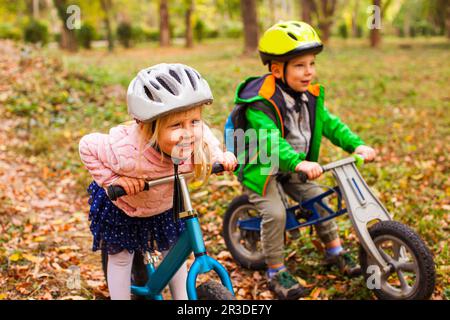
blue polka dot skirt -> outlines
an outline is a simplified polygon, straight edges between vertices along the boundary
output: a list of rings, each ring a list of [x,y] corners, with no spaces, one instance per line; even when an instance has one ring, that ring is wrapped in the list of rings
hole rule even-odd
[[[185,224],[183,220],[174,221],[172,209],[151,217],[131,217],[116,206],[112,202],[108,197],[105,190],[94,181],[89,186],[87,190],[90,195],[89,200],[90,208],[89,219],[91,223],[90,228],[93,235],[93,251],[100,250],[105,250],[109,254],[115,254],[125,249],[132,253],[136,251],[141,252],[158,250],[159,251],[168,250],[171,246],[175,244],[181,234],[185,229]]]

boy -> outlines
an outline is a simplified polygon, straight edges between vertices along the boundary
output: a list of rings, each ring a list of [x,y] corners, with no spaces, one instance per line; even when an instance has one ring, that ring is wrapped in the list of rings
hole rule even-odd
[[[266,262],[268,267],[267,274],[270,289],[281,299],[296,299],[308,293],[287,270],[283,262],[284,231],[286,215],[284,206],[278,189],[276,176],[283,172],[283,179],[279,182],[284,191],[298,202],[320,195],[324,191],[312,182],[301,183],[297,175],[293,173],[302,171],[307,174],[309,180],[314,180],[322,174],[321,166],[317,163],[322,135],[335,144],[350,153],[354,152],[362,155],[366,161],[372,161],[375,157],[375,150],[369,147],[338,118],[328,112],[324,105],[324,91],[322,85],[310,85],[315,75],[314,56],[322,51],[323,45],[314,29],[306,23],[294,21],[278,23],[268,29],[260,40],[259,47],[260,56],[264,64],[268,64],[270,73],[260,77],[247,79],[237,87],[235,102],[245,116],[244,128],[256,131],[256,151],[244,148],[245,152],[239,154],[240,164],[237,174],[251,203],[256,206],[262,217],[261,230],[261,240]],[[349,254],[342,248],[335,221],[328,220],[315,228],[326,249],[325,265],[337,265],[342,272],[350,276],[358,275],[361,271]],[[263,148],[269,149],[271,157],[277,152],[277,164],[261,160]],[[233,112],[228,122],[238,123]],[[319,211],[322,216],[329,214],[323,209]]]

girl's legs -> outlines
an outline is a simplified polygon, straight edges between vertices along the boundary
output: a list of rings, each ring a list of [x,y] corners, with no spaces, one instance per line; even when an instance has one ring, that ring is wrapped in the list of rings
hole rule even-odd
[[[169,283],[170,290],[172,295],[173,300],[188,300],[188,297],[186,289],[187,275],[187,264],[185,261],[182,266],[180,268],[175,274]],[[169,251],[162,251],[163,257],[165,257],[168,253]]]
[[[131,298],[130,285],[131,273],[133,258],[134,254],[126,250],[125,250],[113,255],[108,255],[107,281],[111,300],[130,300]]]

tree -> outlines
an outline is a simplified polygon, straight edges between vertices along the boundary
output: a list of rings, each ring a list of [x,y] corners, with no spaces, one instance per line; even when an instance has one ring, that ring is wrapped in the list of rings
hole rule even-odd
[[[379,28],[376,27],[372,27],[370,31],[370,41],[371,47],[373,47],[374,48],[379,46],[381,41],[380,31]],[[379,8],[381,8],[381,0],[373,0],[373,5]],[[374,19],[377,19],[375,16]]]
[[[104,16],[103,21],[105,25],[106,31],[107,32],[108,48],[109,52],[112,52],[114,49],[114,41],[111,26],[111,20],[110,16],[111,10],[113,5],[112,0],[100,0],[101,4],[101,6],[104,12]]]
[[[315,15],[317,19],[319,28],[321,32],[321,40],[325,43],[327,43],[330,37],[331,33],[331,27],[332,27],[335,10],[336,10],[337,0],[316,0],[311,2],[312,7],[311,8]]]
[[[241,0],[240,4],[241,8],[241,12],[243,24],[244,34],[244,54],[250,54],[254,53],[257,49],[258,45],[258,36],[259,38],[256,4],[256,0]]]
[[[352,21],[352,33],[353,37],[357,37],[361,35],[359,35],[358,20],[358,16],[359,10],[360,0],[355,0],[353,4]]]
[[[170,46],[170,29],[169,18],[168,1],[166,0],[160,0],[160,5],[159,9],[160,15],[160,45],[161,47],[165,47]]]
[[[450,2],[447,0],[430,0],[425,3],[425,10],[428,14],[428,16],[432,23],[439,28],[442,33],[445,32],[450,40]]]
[[[370,33],[370,43],[371,47],[375,48],[380,46],[381,42],[381,35],[380,31],[381,26],[379,26],[380,28],[376,27],[371,28]],[[382,7],[382,1],[380,0],[373,0],[373,5],[377,7],[379,11],[378,12],[380,21],[381,21],[386,11],[390,4],[391,4],[392,0],[386,0]],[[374,18],[377,19],[376,15],[375,13]]]
[[[447,36],[450,40],[450,4],[449,2],[443,3],[446,4],[446,20],[445,18],[446,24],[445,22],[446,26]]]
[[[185,45],[188,49],[193,47],[193,36],[192,19],[192,15],[194,8],[194,4],[193,0],[187,0],[186,6],[187,4],[187,6],[185,14],[185,29],[186,27],[185,36]]]
[[[314,7],[314,0],[302,0],[300,1],[301,13],[301,20],[309,24],[312,24],[312,11]]]
[[[35,19],[39,19],[39,0],[33,0],[33,18]]]
[[[63,49],[74,52],[78,50],[78,45],[74,27],[70,29],[67,25],[67,20],[71,17],[71,13],[68,13],[67,10],[68,4],[66,0],[53,0],[55,6],[57,10],[57,12],[62,24],[61,33],[60,47]]]

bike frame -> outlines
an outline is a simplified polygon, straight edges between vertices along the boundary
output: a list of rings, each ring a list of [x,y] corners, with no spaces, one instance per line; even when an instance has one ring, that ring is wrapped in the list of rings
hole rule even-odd
[[[167,255],[161,262],[158,267],[155,267],[156,260],[147,252],[146,266],[148,281],[144,286],[131,286],[131,292],[136,295],[144,296],[149,299],[162,300],[162,291],[167,285],[174,275],[193,252],[195,259],[189,270],[186,284],[188,297],[191,300],[197,300],[196,285],[196,280],[199,274],[215,271],[218,275],[223,285],[234,295],[231,280],[225,268],[216,260],[212,258],[207,254],[199,221],[196,212],[192,207],[186,179],[193,176],[191,174],[185,174],[179,176],[180,183],[185,211],[179,214],[181,219],[185,219],[186,229],[181,235],[177,242],[169,251]],[[173,181],[173,176],[147,182],[149,187]]]
[[[367,253],[372,256],[380,268],[386,273],[391,267],[380,254],[370,236],[368,229],[370,222],[375,221],[383,221],[392,220],[390,214],[379,200],[370,189],[360,174],[355,164],[362,161],[355,156],[352,156],[326,165],[322,167],[324,172],[331,170],[338,185],[338,186],[319,195],[294,206],[290,207],[286,205],[286,212],[287,216],[285,229],[289,231],[300,228],[321,223],[325,221],[333,219],[346,213],[348,213],[361,244]],[[238,228],[249,231],[260,231],[261,217],[255,217],[238,221]],[[323,199],[336,192],[338,196],[338,207],[336,211],[333,210],[323,202]],[[304,223],[300,223],[295,215],[295,211],[301,208],[308,210],[312,213],[311,217]],[[326,217],[320,217],[317,206],[324,208],[330,214]],[[342,197],[346,204],[346,208],[342,208]],[[288,204],[282,192],[283,203]]]

